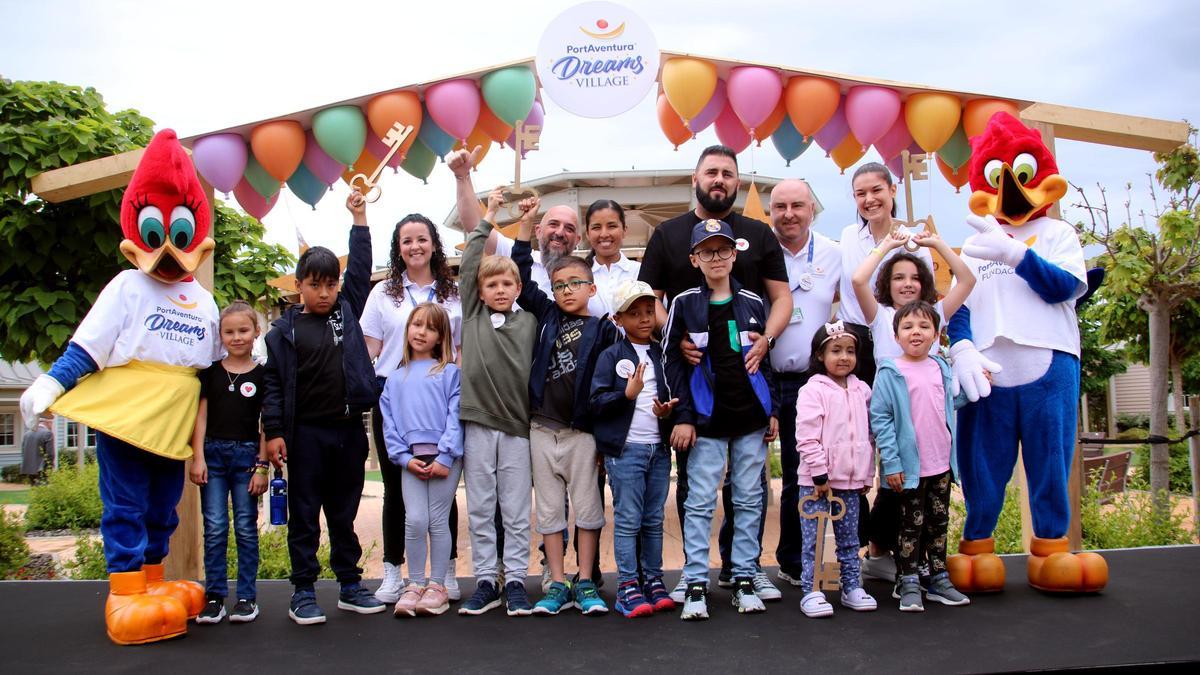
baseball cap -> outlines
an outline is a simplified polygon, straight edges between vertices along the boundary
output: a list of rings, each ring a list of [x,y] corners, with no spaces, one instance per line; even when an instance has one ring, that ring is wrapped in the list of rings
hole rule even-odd
[[[732,243],[736,245],[736,243],[731,226],[722,220],[714,219],[707,219],[696,224],[693,228],[691,239],[691,249],[693,250],[700,244],[713,237],[723,237],[727,239]]]
[[[646,282],[635,280],[626,280],[617,286],[613,293],[612,304],[615,313],[626,312],[636,300],[645,297],[657,300],[652,288]]]

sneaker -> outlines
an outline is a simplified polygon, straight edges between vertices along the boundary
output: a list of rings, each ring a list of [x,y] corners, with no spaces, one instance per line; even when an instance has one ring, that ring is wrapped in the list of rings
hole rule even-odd
[[[655,612],[672,611],[678,603],[673,598],[666,589],[661,576],[649,579],[644,586],[644,591],[648,601],[652,605]]]
[[[449,607],[449,600],[445,587],[440,584],[434,583],[430,583],[426,588],[415,608],[416,613],[420,615],[439,615],[445,612]]]
[[[543,594],[547,594],[553,581],[551,571],[549,567],[547,559],[543,556],[541,563],[542,567],[540,585]]]
[[[680,619],[685,621],[694,620],[705,620],[709,618],[707,604],[707,587],[702,581],[686,585],[686,592]]]
[[[929,575],[923,576],[919,574],[917,576],[919,587],[923,593],[928,592],[930,585],[930,579]],[[901,579],[898,577],[893,584],[892,597],[898,601],[901,597]]]
[[[604,585],[603,574],[598,565],[593,567],[593,574],[591,579],[597,588],[603,588]],[[573,575],[571,585],[573,587],[577,585],[580,579],[579,573],[578,572]]]
[[[802,598],[800,606],[803,613],[810,618],[820,618],[832,616],[834,612],[832,605],[828,602],[823,593],[819,591],[811,591]]]
[[[393,604],[397,602],[404,587],[404,583],[399,566],[384,562],[384,577],[381,584],[375,593],[375,598],[381,602],[387,604]]]
[[[681,572],[681,576],[673,589],[669,595],[670,599],[677,604],[683,604],[685,601],[688,588],[688,585]]]
[[[921,588],[916,577],[911,577],[903,577],[899,583],[899,593],[900,599],[899,610],[905,612],[924,612]]]
[[[868,554],[861,562],[861,572],[863,577],[875,579],[888,582],[894,582],[897,578],[897,571],[894,559],[891,555],[872,556]]]
[[[733,588],[735,584],[731,568],[722,567],[718,577],[718,586],[721,588]]]
[[[448,600],[454,602],[461,600],[462,595],[456,574],[456,559],[451,558],[449,561],[444,581],[444,587],[446,591]]]
[[[500,606],[501,600],[495,585],[491,581],[484,580],[478,582],[475,592],[458,610],[460,615],[480,615]]]
[[[573,600],[570,586],[563,582],[552,582],[547,593],[533,608],[533,613],[537,615],[549,616],[557,614],[561,611],[575,606]]]
[[[413,617],[417,615],[417,606],[422,598],[425,589],[419,585],[414,583],[410,583],[399,596],[394,608],[394,616],[398,618]]]
[[[926,595],[928,600],[939,602],[945,605],[954,606],[966,605],[970,603],[970,599],[955,588],[950,579],[948,573],[943,572],[935,577],[931,578],[929,587]]]
[[[846,591],[843,589],[840,600],[842,605],[853,610],[863,612],[877,610],[877,601],[861,587]]]
[[[375,596],[358,582],[350,584],[346,584],[341,587],[337,608],[361,614],[372,614],[386,611],[386,605],[375,597]]]
[[[657,610],[644,596],[636,580],[620,583],[617,592],[617,597],[614,605],[619,613],[628,618],[634,618],[652,615]],[[667,601],[674,607],[674,603],[667,597]]]
[[[782,593],[770,580],[766,573],[759,567],[752,579],[755,593],[762,601],[779,601],[782,597]]]
[[[259,614],[259,608],[254,600],[243,599],[239,599],[228,616],[231,623],[242,623],[251,622],[255,620]]]
[[[761,598],[758,597],[755,592],[754,580],[749,577],[740,577],[735,580],[735,589],[733,593],[732,603],[739,613],[755,613],[764,612],[766,608]]]
[[[315,591],[311,588],[301,590],[297,589],[291,597],[289,612],[289,617],[298,624],[303,625],[320,624],[326,622],[326,617],[316,601]]]
[[[533,613],[534,609],[530,602],[523,582],[519,581],[512,581],[505,585],[506,612],[508,616],[527,616]]]
[[[225,602],[225,598],[211,593],[206,595],[206,601],[204,607],[194,620],[198,624],[215,624],[219,623],[226,617]]]
[[[574,594],[577,606],[583,615],[595,615],[608,613],[609,609],[607,605],[603,599],[599,594],[596,584],[590,579],[582,579],[574,587]]]
[[[777,579],[793,586],[802,586],[802,571],[800,568],[780,567],[776,574]]]

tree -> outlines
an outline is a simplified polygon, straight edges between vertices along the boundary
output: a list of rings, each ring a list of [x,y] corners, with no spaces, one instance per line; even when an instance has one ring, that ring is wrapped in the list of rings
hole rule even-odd
[[[280,299],[282,291],[267,285],[268,281],[281,275],[295,260],[291,252],[279,245],[264,243],[265,227],[256,218],[241,214],[218,200],[215,205],[214,234],[216,245],[214,252],[214,296],[218,306],[224,307],[234,300],[244,300],[253,304],[263,300],[264,309]]]
[[[1089,410],[1097,409],[1091,405],[1097,403],[1102,404],[1108,394],[1108,382],[1110,378],[1126,370],[1126,360],[1121,352],[1111,347],[1111,341],[1107,340],[1104,331],[1105,325],[1103,317],[1104,307],[1098,292],[1082,310],[1079,315],[1079,326],[1081,342],[1080,364],[1081,368],[1081,392],[1088,397]],[[1099,409],[1107,419],[1107,407],[1099,404]]]

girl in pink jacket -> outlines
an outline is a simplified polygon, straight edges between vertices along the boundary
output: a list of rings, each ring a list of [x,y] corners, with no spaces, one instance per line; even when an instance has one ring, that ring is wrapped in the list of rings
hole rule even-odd
[[[798,480],[803,511],[807,514],[830,509],[830,495],[842,500],[843,518],[833,521],[841,581],[841,605],[857,611],[871,611],[877,608],[876,600],[862,588],[858,552],[859,493],[873,484],[874,458],[869,433],[868,408],[871,392],[869,387],[852,374],[856,365],[857,338],[838,320],[819,329],[813,338],[809,371],[811,377],[798,393],[796,432],[800,462]],[[801,520],[803,539],[801,587],[805,593],[800,608],[809,617],[832,616],[833,608],[820,591],[813,591],[817,521],[805,518]]]

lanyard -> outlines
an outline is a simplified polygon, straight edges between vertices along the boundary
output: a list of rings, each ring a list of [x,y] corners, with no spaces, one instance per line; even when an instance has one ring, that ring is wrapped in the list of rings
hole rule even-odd
[[[428,292],[428,296],[426,302],[433,302],[435,295],[435,290],[434,286],[431,286]],[[407,295],[415,311],[418,305],[411,292],[407,294]],[[811,255],[810,260],[811,262]]]

